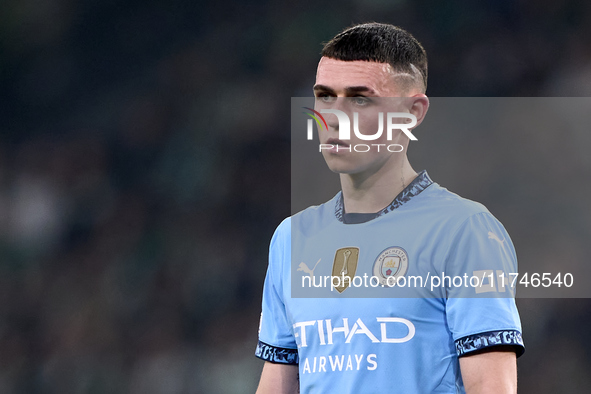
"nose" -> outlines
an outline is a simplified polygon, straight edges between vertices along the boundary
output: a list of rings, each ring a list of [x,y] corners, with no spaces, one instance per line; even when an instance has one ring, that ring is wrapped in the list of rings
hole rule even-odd
[[[338,131],[339,129],[339,122],[337,116],[334,114],[324,114],[325,119],[329,128],[335,131]]]
[[[340,118],[344,115],[348,116],[347,98],[341,97],[336,97],[328,101],[316,101],[315,109],[321,113],[327,124],[330,130],[339,131],[339,127],[342,121],[344,120]],[[324,112],[321,110],[336,110],[340,112],[339,115],[334,113]]]

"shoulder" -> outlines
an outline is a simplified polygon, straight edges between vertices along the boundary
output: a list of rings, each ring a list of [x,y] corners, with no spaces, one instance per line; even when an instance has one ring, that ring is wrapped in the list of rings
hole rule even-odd
[[[457,194],[452,192],[436,183],[434,183],[421,194],[421,208],[426,216],[432,216],[433,220],[444,222],[449,225],[459,226],[470,218],[477,216],[488,216],[496,220],[488,209],[481,203],[462,197]]]
[[[275,230],[273,237],[275,240],[275,238],[279,238],[289,234],[291,226],[291,223],[292,217],[287,217],[279,224]]]
[[[335,220],[334,212],[337,199],[341,196],[340,192],[330,200],[323,204],[309,207],[291,216],[284,219],[277,227],[273,235],[271,242],[271,247],[283,247],[290,243],[293,233],[309,233],[307,232],[321,229],[327,223]]]
[[[287,217],[279,224],[275,230],[270,242],[270,252],[272,253],[277,250],[282,249],[289,245],[291,236],[291,217]]]
[[[442,210],[446,210],[453,215],[463,215],[470,216],[474,214],[486,212],[486,213],[490,213],[484,205],[480,203],[463,197],[434,182],[428,189],[428,193],[424,193],[424,196],[427,202]]]
[[[489,237],[502,239],[509,238],[507,231],[503,225],[483,204],[460,196],[435,183],[421,193],[421,203],[415,219],[422,225],[432,239],[436,239],[450,248],[462,238],[477,238],[484,237],[484,239],[477,242],[485,242]]]
[[[341,197],[341,192],[338,192],[332,199],[322,204],[308,207],[292,216],[290,221],[291,225],[291,230],[294,232],[307,234],[319,231],[336,222],[336,211],[337,203]]]

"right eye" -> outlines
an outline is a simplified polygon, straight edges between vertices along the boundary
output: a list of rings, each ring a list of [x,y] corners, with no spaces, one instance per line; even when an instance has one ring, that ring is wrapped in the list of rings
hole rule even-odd
[[[316,96],[316,100],[323,103],[331,103],[335,101],[336,99],[336,97],[327,95],[328,94],[320,94]]]

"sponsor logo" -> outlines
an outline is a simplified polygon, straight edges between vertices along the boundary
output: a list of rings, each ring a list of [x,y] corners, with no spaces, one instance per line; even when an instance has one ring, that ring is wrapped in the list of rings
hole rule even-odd
[[[372,332],[360,317],[350,327],[348,318],[342,318],[342,326],[336,327],[331,319],[306,321],[293,324],[294,334],[299,347],[307,347],[310,339],[315,340],[319,340],[319,345],[332,345],[336,342],[352,343],[350,342],[358,337],[368,338],[373,343],[403,343],[409,341],[414,337],[416,329],[413,323],[407,319],[396,317],[377,317],[375,321],[379,324],[379,335]],[[392,336],[392,332],[397,333]]]
[[[303,262],[300,263],[298,268],[297,271],[302,271],[310,276],[310,278],[313,282],[314,276],[314,271],[321,260],[320,258],[315,265],[313,269],[311,269]]]
[[[302,374],[349,371],[364,369],[371,371],[376,370],[378,366],[377,358],[377,354],[369,354],[366,356],[363,354],[350,354],[348,355],[332,355],[309,358],[305,358],[303,361],[303,365]]]
[[[497,242],[502,246],[504,246],[505,239],[501,240],[496,234],[491,231],[489,231],[488,234],[488,238],[491,239],[495,240]]]

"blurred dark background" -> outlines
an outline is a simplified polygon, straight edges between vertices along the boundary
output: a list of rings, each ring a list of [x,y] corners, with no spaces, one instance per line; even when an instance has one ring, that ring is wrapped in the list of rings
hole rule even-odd
[[[493,1],[475,2],[420,0],[323,1],[141,1],[3,0],[0,4],[0,326],[0,393],[252,393],[263,365],[254,355],[268,243],[276,225],[290,213],[289,98],[310,95],[322,43],[353,23],[376,20],[400,25],[413,33],[424,45],[430,58],[429,96],[589,96],[591,92],[591,3],[583,1]],[[526,129],[506,150],[491,150],[490,157],[472,157],[466,144],[466,156],[436,170],[435,180],[454,191],[485,203],[509,230],[520,254],[560,267],[560,259],[574,258],[589,262],[591,138],[584,132],[540,136]],[[584,393],[591,385],[591,301],[585,300],[519,299],[528,351],[519,361],[521,393]],[[528,151],[521,142],[533,143],[531,149],[547,157],[547,167],[528,167]],[[535,180],[536,189],[526,191],[519,184],[522,177]],[[497,164],[516,176],[494,179]]]

